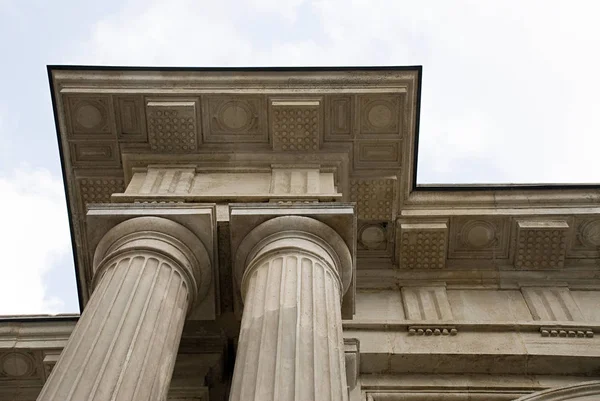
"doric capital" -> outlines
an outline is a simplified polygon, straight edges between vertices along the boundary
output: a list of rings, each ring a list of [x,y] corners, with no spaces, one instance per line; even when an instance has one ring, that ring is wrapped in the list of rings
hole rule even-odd
[[[343,300],[342,310],[345,318],[351,318],[353,313],[354,289],[356,219],[353,206],[341,204],[285,205],[232,205],[230,219],[232,238],[233,275],[243,301],[245,290],[245,277],[253,267],[263,259],[282,252],[298,252],[320,260],[331,272],[338,280]]]
[[[203,299],[207,295],[211,280],[211,263],[210,258],[204,245],[190,230],[178,223],[161,217],[151,216],[144,216],[130,219],[118,224],[107,232],[96,247],[93,260],[93,287],[95,287],[109,262],[121,257],[138,253],[148,253],[157,254],[171,261],[173,266],[177,268],[188,283],[192,304]]]
[[[245,290],[244,278],[249,274],[251,269],[261,260],[274,254],[289,251],[307,254],[322,261],[324,265],[330,268],[334,276],[338,278],[342,295],[348,290],[352,279],[352,257],[350,251],[339,234],[329,226],[317,220],[302,216],[281,216],[269,220],[255,227],[244,239],[237,250],[235,257],[235,277],[244,298]]]
[[[215,284],[214,272],[215,270],[216,224],[213,206],[151,205],[153,206],[132,205],[107,205],[92,207],[88,213],[88,220],[95,229],[87,234],[90,253],[90,263],[89,270],[93,278],[91,289],[97,285],[107,265],[118,258],[139,254],[151,254],[164,259],[178,269],[187,282],[191,298],[190,306],[191,310],[190,319],[199,320],[214,319],[216,315]]]

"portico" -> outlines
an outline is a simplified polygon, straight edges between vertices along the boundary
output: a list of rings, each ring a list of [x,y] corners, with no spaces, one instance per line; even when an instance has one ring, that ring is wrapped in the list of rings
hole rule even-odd
[[[597,396],[600,371],[600,276],[600,189],[592,186],[427,188],[416,186],[421,67],[289,69],[171,69],[67,67],[49,67],[52,95],[67,192],[82,312],[81,316],[0,318],[0,400],[195,400],[393,401],[442,400],[587,400]]]

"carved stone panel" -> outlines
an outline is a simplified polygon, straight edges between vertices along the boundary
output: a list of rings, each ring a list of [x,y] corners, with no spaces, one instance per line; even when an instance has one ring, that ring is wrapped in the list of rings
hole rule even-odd
[[[397,259],[400,268],[405,269],[441,269],[446,267],[446,256],[448,236],[448,227],[446,219],[438,221],[420,222],[411,223],[407,222],[399,222],[399,226],[397,229],[397,241],[396,245]]]
[[[600,256],[600,219],[588,217],[581,217],[576,219],[574,223],[575,229],[575,234],[571,239],[570,247],[568,253],[570,257],[587,258],[595,258]]]
[[[266,127],[266,98],[263,96],[237,96],[233,97],[225,96],[215,96],[213,97],[208,97],[205,102],[205,118],[204,141],[208,143],[213,142],[240,142],[244,143],[253,142],[257,142],[268,143],[268,133]]]
[[[198,102],[194,100],[177,100],[175,101],[148,101],[146,110],[147,118],[148,135],[150,146],[153,151],[164,152],[189,152],[197,150],[197,135],[199,123],[198,118]]]
[[[111,108],[109,96],[68,96],[66,102],[68,119],[67,121],[69,134],[74,138],[83,137],[95,134],[105,134],[109,137],[112,132]]]
[[[151,194],[185,194],[189,193],[191,187],[195,176],[195,168],[158,168],[150,167],[145,175],[142,173],[136,173],[126,192],[127,194],[131,192],[138,192],[140,196]],[[139,184],[139,188],[135,185],[134,180],[138,180],[143,174],[144,178]]]
[[[426,287],[401,287],[402,295],[405,313],[407,320],[452,320],[452,314],[445,287],[443,286],[428,286]]]
[[[359,225],[358,232],[358,240],[357,244],[358,254],[359,257],[392,257],[393,248],[391,238],[393,238],[393,231],[394,225],[387,222],[363,222]]]
[[[322,127],[322,119],[321,100],[310,99],[312,100],[272,100],[270,106],[270,119],[273,148],[276,151],[317,151],[320,147],[320,142]]]
[[[34,353],[23,350],[14,349],[4,353],[0,354],[0,380],[20,380],[36,378],[41,378],[41,374],[38,362]]]
[[[118,177],[91,177],[89,178],[82,178],[78,179],[78,184],[80,195],[80,197],[84,204],[91,203],[110,203],[112,193],[120,193],[124,191],[125,187],[124,180]]]
[[[568,223],[563,220],[556,220],[552,221],[548,220],[522,220],[517,222],[516,243],[514,261],[516,268],[526,270],[563,268],[565,259],[566,247],[566,239],[569,227]]]
[[[357,178],[351,179],[350,186],[350,200],[357,203],[358,219],[371,220],[389,221],[395,219],[396,179],[390,177],[378,179],[376,178]]]
[[[532,315],[535,320],[548,321],[583,321],[583,317],[568,288],[564,287],[523,287],[521,290]]]
[[[403,114],[402,107],[402,95],[398,94],[369,94],[359,96],[359,110],[360,128],[359,137],[370,138],[383,138],[387,137],[394,138],[399,138],[402,134],[402,118]]]
[[[350,141],[353,136],[354,104],[355,96],[330,96],[326,98],[327,102],[327,126],[325,130],[325,141]]]
[[[74,167],[96,167],[100,166],[107,167],[119,167],[121,163],[117,142],[115,141],[87,141],[70,141],[70,154],[72,163]]]
[[[504,259],[508,258],[509,226],[508,219],[504,218],[490,217],[472,217],[455,217],[450,219],[450,229],[448,257],[457,259],[466,258]]]
[[[115,112],[117,127],[117,135],[120,141],[127,142],[147,142],[147,136],[145,126],[145,120],[143,98],[140,96],[119,96],[114,98],[115,108]]]
[[[355,169],[397,169],[401,167],[402,141],[370,140],[358,140],[354,146],[354,165]]]
[[[210,171],[197,171],[194,165],[163,166],[155,165],[144,170],[140,169],[134,173],[125,192],[114,194],[111,199],[114,202],[136,202],[142,199],[165,202],[221,202],[233,199],[246,202],[285,201],[332,201],[341,199],[343,195],[337,192],[334,173],[321,171],[317,168],[288,168],[274,167],[271,171],[265,170],[258,171],[222,170],[216,172]]]

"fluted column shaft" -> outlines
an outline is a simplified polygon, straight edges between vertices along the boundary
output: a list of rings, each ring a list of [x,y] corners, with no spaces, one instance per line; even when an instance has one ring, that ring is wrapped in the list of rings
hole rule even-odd
[[[269,245],[249,263],[243,278],[244,307],[238,348],[230,397],[230,401],[253,400],[269,401],[348,400],[344,361],[343,339],[341,321],[341,283],[332,259],[326,256],[324,250],[315,250],[315,244],[304,245],[302,241],[294,240],[294,244]]]
[[[166,399],[186,315],[196,287],[190,267],[182,253],[168,242],[180,245],[177,241],[162,234],[145,232],[140,235],[127,235],[124,240],[117,240],[95,270],[95,288],[77,325],[41,393],[37,401],[146,401],[151,400],[162,401]]]

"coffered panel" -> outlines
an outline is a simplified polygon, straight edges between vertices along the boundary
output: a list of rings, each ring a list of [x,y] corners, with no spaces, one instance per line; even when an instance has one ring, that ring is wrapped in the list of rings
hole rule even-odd
[[[510,232],[509,229],[508,218],[501,217],[481,216],[453,217],[450,221],[449,251],[449,258],[463,259],[467,258],[484,259],[508,259],[509,246],[508,248]]]
[[[568,257],[585,258],[596,258],[600,256],[600,219],[595,216],[582,216],[576,218],[574,221],[575,233],[570,239],[570,244],[568,252]]]
[[[204,97],[204,129],[203,136],[206,143],[234,142],[239,143],[257,142],[268,143],[268,138],[266,110],[266,96],[254,95],[216,96],[208,95]]]
[[[153,151],[173,153],[177,153],[195,151],[198,143],[199,115],[198,99],[153,99],[147,100],[146,107],[148,134],[150,146]]]
[[[344,96],[330,96],[326,97],[326,116],[327,122],[325,132],[325,141],[350,141],[353,137],[353,130],[355,125],[354,120],[355,100],[355,96],[351,95],[346,95]]]
[[[297,151],[306,152],[319,150],[321,141],[321,134],[323,125],[322,98],[300,99],[291,98],[293,99],[271,99],[269,108],[273,150],[278,151]]]
[[[143,96],[116,96],[114,99],[115,112],[118,140],[125,142],[147,142],[147,134],[145,124],[146,123]]]
[[[370,138],[400,138],[402,133],[403,116],[402,103],[403,96],[399,94],[369,94],[358,96],[359,110],[359,137]]]
[[[72,138],[77,138],[82,139],[90,136],[96,138],[100,136],[105,138],[113,136],[113,126],[111,101],[110,96],[84,95],[70,95],[65,97],[65,105],[67,109],[68,116],[67,120],[68,128],[68,132]]]
[[[401,166],[401,141],[379,140],[359,140],[354,145],[354,166],[356,170],[369,169],[399,169]]]

